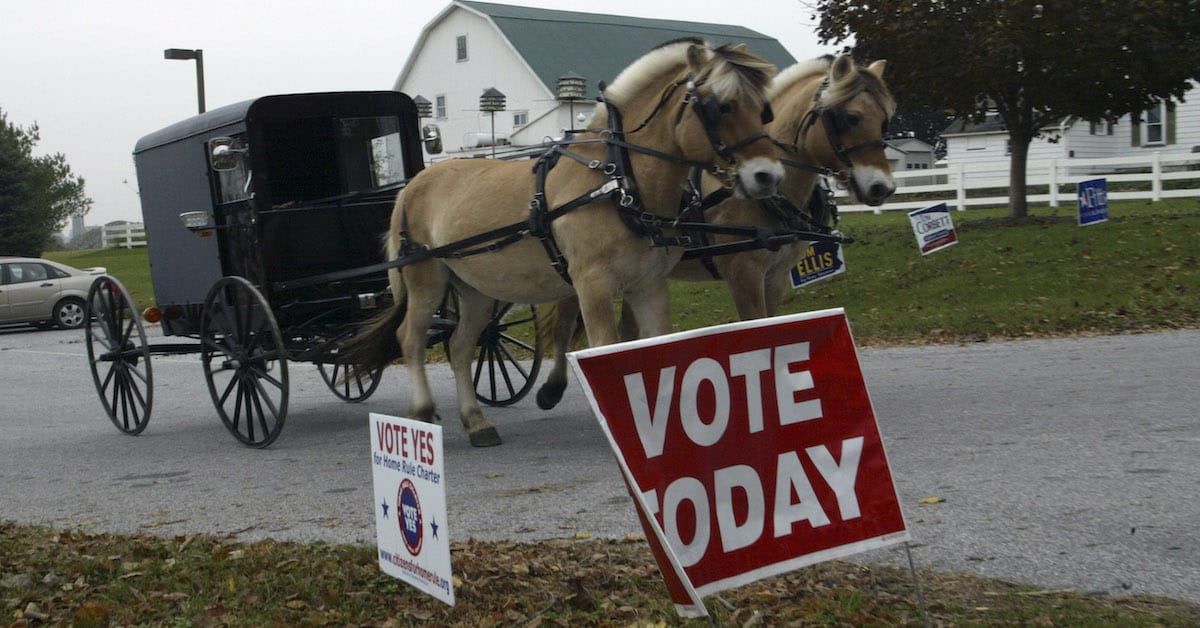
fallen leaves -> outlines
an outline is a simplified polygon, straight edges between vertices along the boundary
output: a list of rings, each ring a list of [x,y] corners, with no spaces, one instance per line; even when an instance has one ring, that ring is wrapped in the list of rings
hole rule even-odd
[[[624,540],[565,538],[534,544],[469,540],[451,543],[456,606],[447,606],[380,572],[374,547],[263,541],[245,545],[232,538],[197,536],[164,538],[147,535],[120,536],[54,532],[0,522],[0,615],[9,626],[56,625],[341,625],[398,627],[419,624],[454,626],[507,625],[540,628],[547,626],[654,626],[681,625],[643,536],[637,533]],[[765,626],[810,623],[815,616],[837,625],[921,625],[908,570],[834,561],[805,568],[706,598],[718,625]],[[1096,608],[1090,618],[1116,624],[1200,624],[1200,607],[1161,599],[1100,597],[1066,590],[1024,592],[1016,586],[966,575],[922,573],[922,586],[936,625],[1021,623],[1024,617],[1045,617],[1057,623],[1080,622],[1079,608]],[[1058,609],[1071,607],[1070,622]]]

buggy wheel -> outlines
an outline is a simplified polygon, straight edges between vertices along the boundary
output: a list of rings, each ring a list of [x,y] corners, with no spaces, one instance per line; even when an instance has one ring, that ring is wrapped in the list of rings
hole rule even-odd
[[[540,321],[536,306],[494,301],[489,322],[480,336],[474,364],[473,380],[478,400],[490,406],[508,406],[522,399],[535,385],[543,356],[539,344]],[[444,302],[442,315],[452,320],[458,320],[458,299],[451,293]],[[443,345],[448,353],[449,343],[447,338]]]
[[[287,360],[280,329],[266,300],[254,286],[241,277],[229,276],[217,281],[209,291],[201,317],[201,361],[214,405],[225,426],[238,440],[247,445],[260,448],[270,445],[278,436],[285,422],[288,398]]]
[[[323,363],[317,363],[318,369],[323,380],[327,386],[338,398],[351,403],[357,403],[365,400],[373,394],[379,385],[384,368],[372,370],[366,370],[351,364],[331,363],[327,366]]]
[[[143,326],[134,303],[126,290],[115,278],[105,275],[97,278],[91,285],[84,308],[84,333],[90,370],[103,407],[117,429],[127,434],[136,435],[145,429],[151,414],[153,397],[153,381],[149,349]]]

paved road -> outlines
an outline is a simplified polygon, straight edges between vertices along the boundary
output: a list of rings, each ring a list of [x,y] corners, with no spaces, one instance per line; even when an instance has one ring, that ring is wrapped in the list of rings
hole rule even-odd
[[[862,350],[861,359],[915,545],[914,557],[923,566],[1089,591],[1160,594],[1200,603],[1200,330],[1142,335]],[[103,415],[85,363],[81,332],[0,331],[0,519],[111,532],[232,533],[245,540],[266,538],[370,543],[374,541],[367,412],[404,413],[407,381],[402,369],[391,369],[377,395],[361,405],[341,404],[326,390],[311,364],[293,365],[291,411],[282,436],[269,450],[247,450],[226,433],[213,412],[197,357],[156,358],[154,414],[147,430],[138,438],[119,434]],[[585,533],[617,537],[639,530],[634,512],[602,434],[575,385],[557,410],[542,413],[530,400],[489,413],[507,442],[500,448],[472,450],[454,419],[446,423],[445,440],[452,538],[536,540]],[[438,369],[438,398],[449,408],[453,395],[445,369]],[[902,564],[902,551],[886,550],[863,556],[863,560]],[[937,496],[945,502],[922,506],[920,498]]]

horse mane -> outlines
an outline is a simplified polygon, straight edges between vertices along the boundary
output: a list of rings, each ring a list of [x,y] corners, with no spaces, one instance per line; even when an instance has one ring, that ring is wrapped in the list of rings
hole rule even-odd
[[[768,96],[772,101],[791,87],[803,80],[811,79],[821,74],[829,78],[830,82],[821,93],[820,102],[821,106],[831,108],[844,105],[860,93],[866,92],[878,99],[888,117],[894,115],[896,108],[895,100],[890,91],[881,79],[873,73],[849,60],[847,62],[852,64],[852,71],[846,73],[837,80],[832,79],[834,65],[838,58],[831,55],[825,55],[813,59],[797,63],[781,71],[775,78],[768,90]]]
[[[834,81],[833,76],[836,72],[836,68],[831,66],[830,73],[831,82],[821,95],[820,104],[826,107],[837,107],[848,102],[860,93],[864,92],[872,95],[877,99],[889,118],[896,112],[896,102],[890,91],[879,77],[848,59],[853,69]],[[838,64],[835,59],[834,65]]]
[[[816,75],[824,75],[828,73],[834,59],[833,55],[826,55],[804,61],[798,62],[780,71],[775,77],[768,89],[767,97],[772,101],[781,94],[799,81],[808,79]]]
[[[766,103],[765,92],[776,69],[772,64],[738,46],[722,45],[714,48],[699,38],[681,38],[659,45],[624,69],[604,91],[604,98],[620,107],[645,89],[665,72],[676,67],[687,67],[689,49],[693,46],[700,46],[706,51],[709,64],[705,72],[694,79],[697,83],[706,82],[714,96],[721,100],[749,100],[757,105]],[[598,104],[593,115],[593,123],[602,123],[607,119],[604,104]]]

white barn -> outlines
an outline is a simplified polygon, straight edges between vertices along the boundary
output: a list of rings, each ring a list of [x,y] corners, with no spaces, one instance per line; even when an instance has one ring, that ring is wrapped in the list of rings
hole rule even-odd
[[[393,88],[415,98],[419,96],[432,103],[432,118],[421,123],[437,125],[447,157],[484,153],[480,146],[491,145],[493,117],[496,140],[518,146],[534,145],[563,135],[565,129],[580,128],[579,114],[591,112],[599,80],[610,81],[627,65],[657,45],[686,36],[700,37],[713,44],[744,43],[754,52],[783,69],[796,61],[777,40],[744,27],[530,8],[463,0],[455,0],[424,27]],[[584,78],[584,98],[573,102],[558,99],[557,81],[564,77]],[[505,96],[504,110],[492,114],[481,111],[481,95],[492,88]]]

